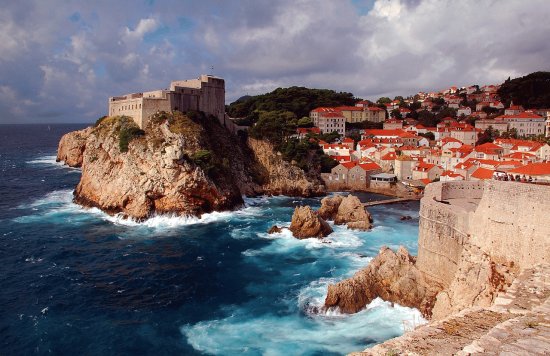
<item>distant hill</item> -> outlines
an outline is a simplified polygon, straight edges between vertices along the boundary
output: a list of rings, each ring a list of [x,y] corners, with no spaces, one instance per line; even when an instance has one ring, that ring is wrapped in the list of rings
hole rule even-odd
[[[509,79],[504,82],[497,92],[507,107],[513,100],[514,105],[521,105],[526,108],[550,108],[550,72],[535,72],[525,76],[511,80]]]
[[[316,107],[329,106],[354,105],[359,99],[355,98],[352,93],[344,92],[338,92],[326,89],[312,89],[294,86],[287,88],[279,88],[269,93],[255,96],[244,96],[227,106],[227,113],[232,117],[246,117],[252,114],[255,110],[268,111],[289,111],[295,114],[298,118],[309,116],[309,112]]]

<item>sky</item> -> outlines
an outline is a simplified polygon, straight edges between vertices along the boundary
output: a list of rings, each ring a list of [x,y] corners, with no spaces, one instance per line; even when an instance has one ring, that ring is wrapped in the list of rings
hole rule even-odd
[[[226,102],[230,103],[243,95],[254,95],[269,92],[279,87],[302,86],[352,92],[358,97],[372,100],[382,96],[410,95],[420,91],[440,90],[452,86],[495,84],[539,70],[550,70],[550,0],[276,0],[137,0],[133,1],[3,0],[0,9],[0,123],[92,122],[106,114],[108,96],[166,88],[172,80],[197,78],[201,74],[211,74],[224,78],[226,83]]]

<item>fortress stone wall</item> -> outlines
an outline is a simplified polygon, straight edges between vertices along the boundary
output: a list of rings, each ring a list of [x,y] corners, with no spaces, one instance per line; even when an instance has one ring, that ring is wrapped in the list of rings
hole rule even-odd
[[[442,284],[446,289],[453,281],[464,248],[473,246],[498,263],[511,263],[522,269],[528,268],[540,263],[550,263],[550,224],[547,219],[550,208],[550,187],[546,186],[513,182],[489,181],[433,183],[427,186],[424,197],[421,201],[419,232],[419,246],[417,266],[426,276]]]
[[[170,90],[159,90],[140,93],[135,93],[122,96],[109,97],[108,116],[128,116],[132,118],[141,129],[145,127],[150,116],[160,111],[170,112],[173,111],[202,111],[217,117],[219,121],[223,123],[225,119],[225,84],[223,79],[207,75],[202,75],[197,79],[175,81],[171,82]]]

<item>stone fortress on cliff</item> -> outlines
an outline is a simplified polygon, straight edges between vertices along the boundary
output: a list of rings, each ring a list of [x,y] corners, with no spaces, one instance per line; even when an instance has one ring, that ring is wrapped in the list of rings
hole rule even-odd
[[[200,111],[215,116],[220,122],[224,122],[225,112],[225,84],[224,79],[210,75],[202,75],[198,78],[188,80],[172,81],[169,89],[164,89],[140,93],[135,93],[118,96],[110,97],[108,105],[108,116],[127,116],[132,118],[140,128],[144,129],[150,116],[161,111],[169,112],[176,111]]]

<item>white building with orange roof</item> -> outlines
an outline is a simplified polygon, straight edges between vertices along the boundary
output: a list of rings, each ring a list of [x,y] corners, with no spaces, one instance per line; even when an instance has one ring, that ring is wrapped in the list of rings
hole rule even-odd
[[[453,181],[458,181],[463,180],[466,178],[460,174],[454,172],[450,170],[446,170],[442,172],[440,177],[440,181],[444,182]]]
[[[443,149],[459,148],[460,147],[464,144],[463,142],[455,138],[451,137],[445,137],[438,142],[438,145]]]
[[[493,179],[493,175],[495,171],[495,170],[479,167],[470,175],[470,180],[484,180]]]
[[[377,123],[383,122],[386,118],[386,111],[376,106],[366,106],[368,107],[364,107],[365,122],[366,121]]]
[[[525,111],[518,114],[512,115],[502,115],[494,119],[502,120],[508,124],[508,130],[515,129],[519,136],[536,136],[545,134],[546,119],[543,117],[532,112]]]
[[[466,107],[459,107],[457,111],[457,115],[460,116],[465,115],[463,116],[468,116],[472,114],[472,111],[470,107],[464,106]]]
[[[403,129],[403,121],[399,119],[387,119],[389,120],[385,120],[383,124],[383,129],[386,130]]]
[[[473,145],[477,142],[478,138],[478,131],[472,126],[466,123],[459,123],[451,127],[450,137],[460,141],[465,144]]]
[[[467,181],[471,175],[478,167],[475,163],[471,161],[466,161],[468,162],[462,162],[457,164],[453,169],[454,172],[459,174],[465,177]]]
[[[504,114],[507,115],[515,115],[520,114],[520,113],[525,111],[525,110],[522,106],[518,105],[513,105],[513,103],[512,101],[510,105],[507,109],[506,107]]]
[[[475,146],[472,153],[471,153],[470,157],[477,159],[484,159],[497,160],[504,155],[504,149],[500,146],[496,144],[488,142],[481,145]]]
[[[443,173],[443,168],[435,164],[432,164],[424,162],[420,162],[417,166],[413,168],[412,175],[412,179],[415,180],[430,179],[428,180],[433,181],[440,177],[441,173]]]
[[[365,121],[364,112],[363,108],[362,107],[354,106],[340,106],[335,108],[335,110],[341,113],[345,118],[347,123],[356,123]]]
[[[345,131],[345,125],[346,119],[341,112],[333,110],[329,110],[332,108],[319,108],[313,110],[310,113],[310,117],[312,118],[314,125],[320,129],[323,134],[335,132],[344,137]]]

